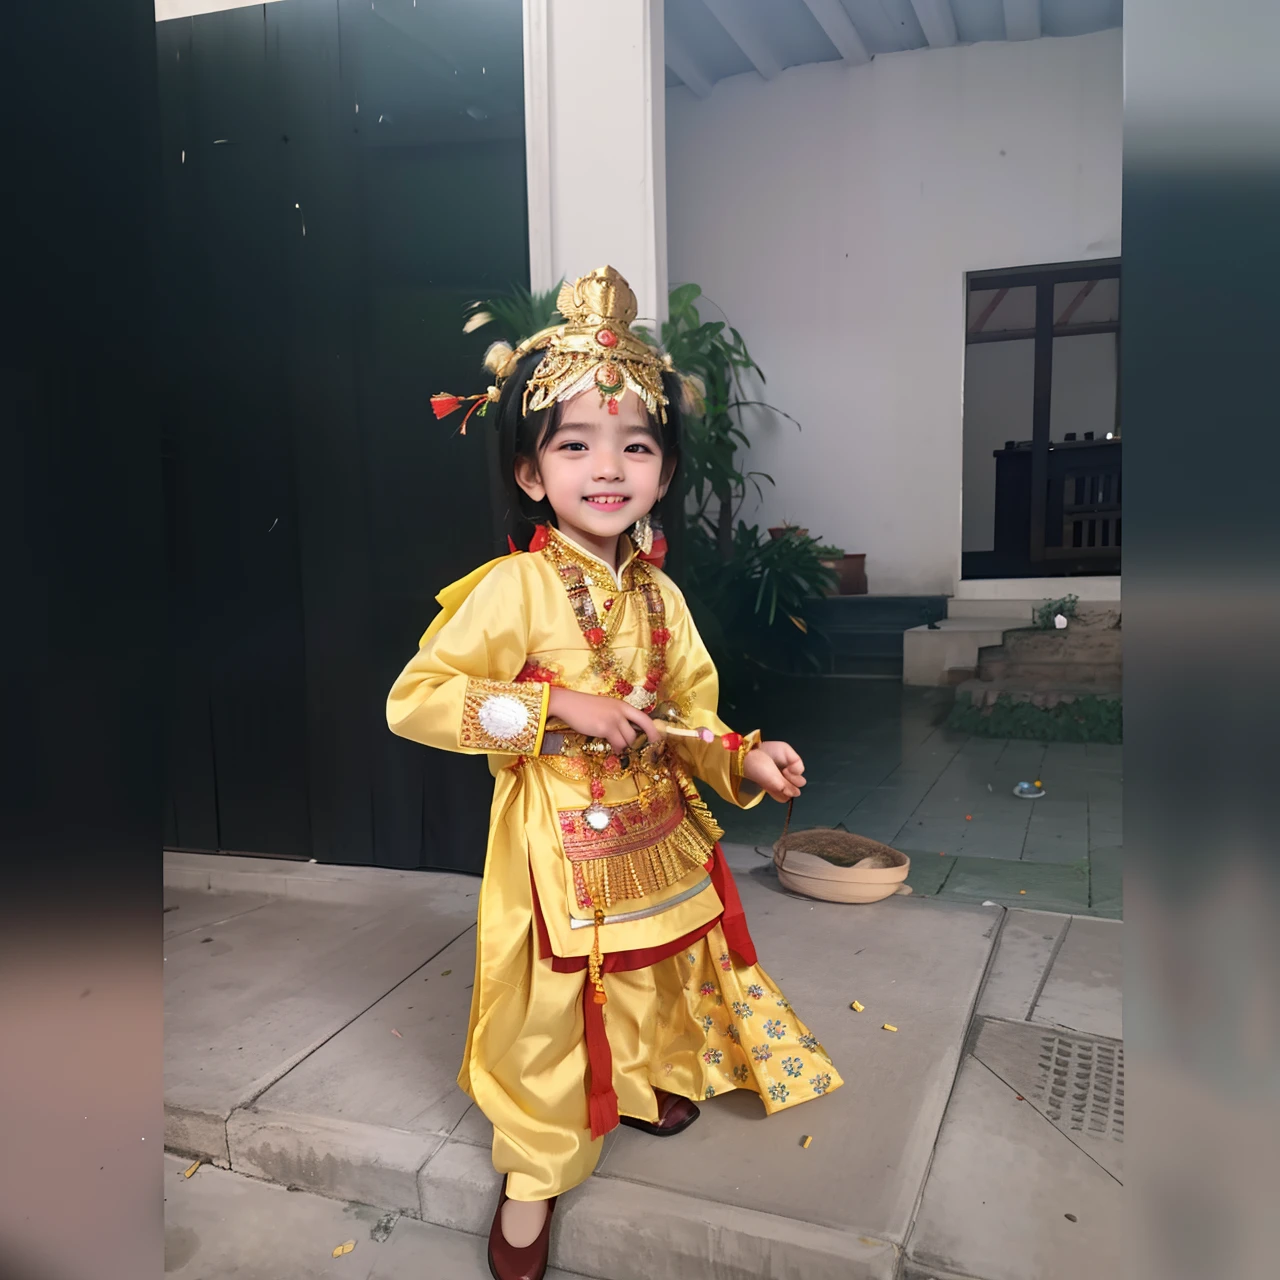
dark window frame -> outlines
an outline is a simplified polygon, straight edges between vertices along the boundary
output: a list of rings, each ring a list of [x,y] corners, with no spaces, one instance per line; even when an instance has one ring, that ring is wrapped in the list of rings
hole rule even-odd
[[[969,272],[966,279],[966,346],[1001,341],[1034,340],[1034,353],[1029,558],[1033,565],[1072,557],[1072,548],[1046,546],[1046,519],[1049,508],[1049,455],[1051,448],[1051,403],[1054,342],[1057,338],[1115,333],[1117,348],[1117,374],[1116,403],[1113,430],[1118,439],[1120,431],[1119,350],[1121,320],[1059,325],[1054,324],[1055,290],[1057,284],[1109,279],[1121,280],[1121,258],[1112,258],[1055,264]],[[968,331],[968,299],[974,292],[1032,287],[1036,289],[1036,318],[1034,328],[989,333]]]

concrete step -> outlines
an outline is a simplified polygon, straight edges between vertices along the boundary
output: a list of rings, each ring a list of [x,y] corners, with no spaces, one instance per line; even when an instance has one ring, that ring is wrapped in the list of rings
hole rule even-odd
[[[712,1273],[721,1280],[802,1274],[822,1280],[887,1280],[896,1275],[996,931],[999,909],[912,897],[891,899],[866,912],[792,897],[780,890],[770,861],[745,845],[726,847],[763,962],[846,1076],[847,1088],[767,1118],[756,1096],[736,1091],[703,1103],[699,1122],[680,1138],[679,1161],[662,1141],[623,1127],[608,1135],[597,1173],[558,1207],[551,1261],[572,1272],[618,1280],[679,1280]],[[456,897],[478,881],[426,872],[411,907],[420,919],[418,940],[398,928],[408,889],[394,874],[364,868],[365,892],[322,902],[304,895],[265,903],[242,889],[201,912],[190,891],[166,890],[167,925],[185,913],[195,924],[167,945],[166,1145],[258,1179],[393,1211],[451,1231],[486,1232],[497,1194],[489,1125],[454,1083],[465,1037],[474,961],[474,929],[457,933]],[[384,874],[385,918],[396,925],[384,939],[366,926]],[[292,988],[291,1004],[274,992],[283,970]],[[855,995],[870,1011],[861,1017],[848,1009]],[[432,886],[448,888],[439,907],[432,904]],[[901,1028],[896,1036],[879,1030],[886,1019]],[[241,1008],[242,988],[259,1009]],[[301,967],[282,963],[293,950]]]
[[[896,630],[900,633],[912,626],[923,625],[946,616],[948,599],[944,596],[831,596],[813,600],[806,607],[806,617],[815,625],[828,632],[851,630]]]
[[[903,633],[903,682],[908,685],[939,687],[955,683],[951,672],[958,670],[970,676],[977,670],[980,650],[1002,644],[1008,632],[1030,625],[1026,620],[1005,615],[967,618],[943,618],[934,627],[922,626],[913,628]]]
[[[830,673],[901,678],[903,651],[902,635],[907,629],[944,618],[946,609],[946,597],[840,596],[815,600],[806,613],[807,620],[829,641]]]
[[[487,1227],[484,1235],[454,1231],[374,1207],[297,1191],[206,1165],[189,1178],[184,1175],[192,1161],[168,1154],[164,1159],[165,1276],[170,1280],[366,1280],[444,1280],[490,1280],[487,1258]],[[546,1272],[546,1280],[583,1280],[554,1267]],[[332,1250],[352,1239],[356,1245],[350,1253],[333,1259]]]
[[[1121,1274],[1125,1232],[1121,1015],[1122,925],[1046,912],[956,907],[932,912],[919,900],[892,899],[873,908],[835,908],[850,924],[834,937],[827,920],[791,948],[770,935],[767,911],[754,914],[758,942],[776,954],[775,972],[785,977],[821,968],[844,1000],[856,996],[868,1006],[861,1016],[848,1011],[827,1042],[847,1070],[847,1086],[822,1102],[845,1098],[844,1112],[814,1122],[818,1106],[810,1103],[767,1120],[727,1095],[705,1106],[699,1123],[671,1143],[623,1130],[612,1136],[596,1177],[561,1198],[552,1227],[550,1280],[672,1280],[810,1276],[918,1280],[1061,1280]],[[483,1122],[472,1110],[421,1174],[423,1216],[202,1165],[188,1178],[190,1159],[164,1157],[165,1275],[178,1280],[404,1280],[408,1277],[478,1280],[487,1275],[486,1238],[498,1192]],[[960,996],[966,1024],[972,1000],[951,972],[979,961],[986,972],[962,1055],[952,1059],[951,1017]],[[883,1223],[926,1164],[929,1175],[908,1213],[905,1247],[851,1223]],[[824,916],[824,908],[775,893],[789,935]],[[226,967],[209,962],[210,986],[256,958],[246,947]],[[370,1053],[360,1070],[381,1075],[386,1059]],[[752,887],[764,878],[741,869],[739,882]],[[942,1056],[941,1069],[922,1077],[920,1068]],[[878,1030],[885,1017],[900,1028],[895,1036]],[[197,927],[217,929],[215,909]],[[815,1135],[807,1151],[798,1140],[806,1128]],[[337,1259],[331,1253],[348,1240],[355,1247]],[[411,1102],[408,1074],[399,1101]]]
[[[953,603],[965,601],[1040,604],[1072,594],[1077,596],[1083,606],[1117,607],[1122,597],[1120,575],[1089,575],[1073,577],[1006,578],[967,578],[957,583]]]

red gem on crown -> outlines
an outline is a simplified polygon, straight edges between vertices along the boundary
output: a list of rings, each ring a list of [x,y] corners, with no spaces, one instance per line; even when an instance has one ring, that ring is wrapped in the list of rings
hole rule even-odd
[[[611,330],[607,328],[602,328],[595,335],[597,343],[606,348],[612,348],[616,346],[618,342],[617,335]]]

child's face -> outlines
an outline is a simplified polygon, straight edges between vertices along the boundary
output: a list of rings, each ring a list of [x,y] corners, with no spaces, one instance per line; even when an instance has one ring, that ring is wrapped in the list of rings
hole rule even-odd
[[[615,538],[651,509],[665,492],[674,467],[665,466],[658,437],[639,398],[629,390],[618,401],[618,412],[612,415],[594,388],[564,403],[558,428],[541,447],[536,468],[522,458],[516,465],[516,480],[535,502],[546,497],[556,514],[558,526],[569,535],[595,542]]]

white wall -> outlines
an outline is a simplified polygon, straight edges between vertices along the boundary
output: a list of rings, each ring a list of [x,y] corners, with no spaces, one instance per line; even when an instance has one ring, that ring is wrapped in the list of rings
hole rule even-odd
[[[749,465],[772,474],[778,486],[744,511],[767,525],[789,518],[851,551],[866,552],[871,591],[878,594],[950,592],[960,571],[965,272],[1114,255],[1120,248],[1121,32],[1114,30],[1076,38],[1000,43],[884,55],[858,68],[829,63],[795,68],[766,83],[753,73],[720,82],[705,101],[674,87],[667,100],[668,236],[671,281],[697,280],[740,330],[768,377],[768,397],[805,426],[753,426]]]

